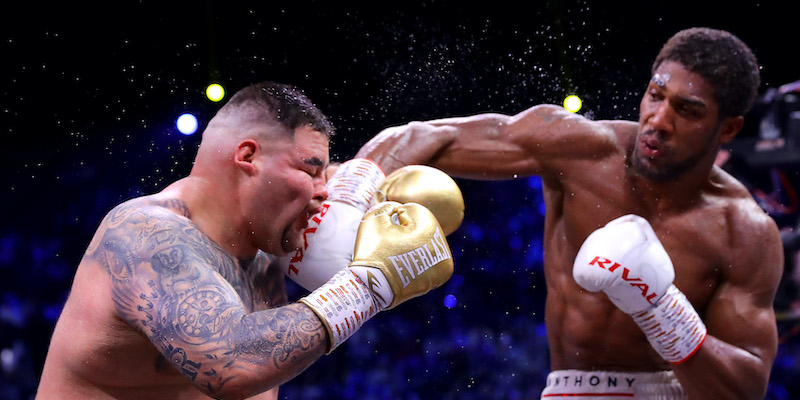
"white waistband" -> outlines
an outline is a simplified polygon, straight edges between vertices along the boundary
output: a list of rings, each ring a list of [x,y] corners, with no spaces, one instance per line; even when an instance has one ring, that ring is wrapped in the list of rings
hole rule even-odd
[[[585,399],[600,400],[640,399],[645,400],[671,400],[687,398],[680,384],[672,371],[648,372],[622,372],[567,370],[552,371],[547,378],[547,384],[541,396],[541,400],[553,400],[567,397],[571,400]]]

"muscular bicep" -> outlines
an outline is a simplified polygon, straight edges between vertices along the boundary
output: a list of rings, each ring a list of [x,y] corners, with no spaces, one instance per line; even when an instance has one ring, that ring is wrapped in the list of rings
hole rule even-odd
[[[300,304],[257,312],[250,312],[237,291],[218,271],[235,270],[233,258],[223,252],[188,220],[163,209],[136,207],[126,211],[125,207],[112,211],[104,224],[104,236],[92,253],[108,268],[112,281],[112,297],[119,316],[146,335],[163,356],[198,388],[209,394],[231,391],[235,393],[252,394],[268,389],[299,373],[293,358],[314,359],[324,352],[324,328],[312,312]]]
[[[411,123],[406,125],[387,129],[368,142],[356,156],[374,159],[388,173],[401,166],[411,164],[426,164],[435,166],[455,176],[477,179],[504,179],[553,172],[559,160],[603,154],[615,149],[613,132],[600,122],[594,122],[556,106],[541,105],[530,108],[516,115],[488,114]]]
[[[777,350],[777,330],[773,306],[774,299],[783,266],[783,255],[777,229],[769,222],[764,228],[741,235],[731,249],[731,261],[720,284],[707,308],[704,318],[710,335],[750,353],[758,359],[764,372],[768,372]]]
[[[192,224],[167,210],[149,206],[123,204],[112,211],[101,226],[103,236],[92,253],[108,271],[111,278],[113,302],[120,317],[149,338],[160,352],[187,377],[193,380],[197,378],[206,359],[212,359],[219,349],[214,347],[219,345],[233,321],[241,320],[245,313],[242,301],[230,285],[215,271],[215,267],[230,267],[222,264],[232,262],[211,249],[213,245]]]

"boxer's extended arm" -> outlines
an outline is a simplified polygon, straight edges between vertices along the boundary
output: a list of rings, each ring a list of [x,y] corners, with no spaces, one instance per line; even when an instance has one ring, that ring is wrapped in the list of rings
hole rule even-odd
[[[760,221],[734,234],[734,241],[729,247],[731,264],[724,273],[724,278],[705,311],[704,319],[708,330],[708,337],[696,355],[684,363],[673,368],[690,398],[723,399],[763,399],[766,392],[771,367],[777,352],[777,330],[773,307],[773,302],[783,267],[783,257],[778,230],[768,215],[756,210],[750,217]]]
[[[324,353],[328,342],[324,326],[311,309],[300,303],[251,313],[233,286],[224,276],[237,274],[236,262],[186,219],[162,208],[124,204],[111,211],[101,226],[102,231],[87,252],[87,257],[92,257],[108,270],[111,277],[113,300],[119,316],[148,337],[164,357],[200,391],[216,398],[242,398],[274,387],[296,376]]]
[[[615,149],[615,140],[608,123],[592,121],[554,105],[538,105],[512,116],[497,114],[485,114],[412,123],[386,129],[378,134],[360,149],[356,157],[372,159],[388,174],[403,166],[418,164],[434,166],[454,176],[475,179],[507,179],[544,173],[551,167],[548,163],[563,157],[597,156]]]

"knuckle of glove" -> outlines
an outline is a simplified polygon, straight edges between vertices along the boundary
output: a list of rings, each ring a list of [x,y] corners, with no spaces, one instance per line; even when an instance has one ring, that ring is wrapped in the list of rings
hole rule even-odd
[[[387,176],[374,197],[379,201],[386,200],[397,201],[402,203],[413,202],[418,203],[428,208],[437,218],[445,234],[448,235],[460,227],[464,217],[464,199],[459,187],[451,177],[442,171],[432,167],[421,165],[410,165],[399,169]]]
[[[371,221],[382,220],[389,221],[391,217],[401,205],[400,203],[391,201],[385,201],[377,204],[370,208],[363,216],[361,224],[363,225],[366,223],[371,223]]]
[[[573,269],[573,277],[578,284],[585,289],[593,292],[604,291],[615,305],[627,314],[643,310],[654,304],[666,291],[674,279],[674,269],[668,255],[647,221],[638,216],[625,216],[613,221],[589,235],[578,252]]]
[[[394,295],[394,299],[388,308],[392,308],[408,299],[419,296],[441,285],[449,279],[453,272],[454,265],[451,252],[441,228],[434,215],[422,205],[409,203],[394,209],[410,221],[412,229],[383,228],[359,230],[352,266],[369,266],[380,269],[387,279]]]
[[[601,228],[590,235],[584,242],[577,254],[573,267],[573,276],[575,280],[580,286],[589,291],[594,292],[604,290],[617,284],[619,275],[614,273],[614,265],[619,264],[620,258],[619,254],[615,245],[616,240],[607,234],[606,228]]]

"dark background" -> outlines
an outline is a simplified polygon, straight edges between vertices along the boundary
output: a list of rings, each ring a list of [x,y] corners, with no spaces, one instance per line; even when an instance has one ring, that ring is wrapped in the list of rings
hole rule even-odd
[[[727,1],[611,2],[587,0],[478,3],[431,1],[336,5],[321,1],[299,1],[288,4],[224,2],[164,2],[144,0],[92,6],[63,3],[53,6],[30,2],[5,11],[0,45],[2,154],[0,158],[0,366],[0,399],[30,399],[35,390],[51,332],[84,249],[105,212],[125,199],[157,191],[189,172],[200,137],[178,134],[173,122],[181,112],[194,112],[203,126],[220,106],[205,99],[204,88],[211,82],[223,83],[229,94],[250,83],[269,79],[299,86],[330,118],[339,130],[331,145],[332,160],[345,160],[381,128],[410,121],[491,111],[513,114],[537,103],[560,103],[567,94],[579,93],[585,101],[580,113],[594,119],[636,119],[639,97],[649,78],[650,63],[664,41],[682,27],[705,26],[730,30],[751,46],[762,66],[762,96],[744,129],[731,166],[787,232],[796,224],[796,153],[793,147],[757,163],[748,157],[770,103],[765,95],[784,84],[799,80],[797,31],[798,1],[781,0],[735,5]],[[544,285],[541,262],[542,210],[540,181],[535,178],[498,182],[459,181],[467,202],[465,224],[449,239],[456,258],[456,275],[442,288],[373,319],[345,345],[281,388],[281,399],[537,399],[549,367],[543,320]],[[767,398],[800,398],[800,355],[797,319],[790,316],[795,296],[789,268],[776,305],[780,316],[781,343]],[[443,298],[450,293],[459,300],[455,308],[444,307]],[[290,285],[293,300],[304,293]]]

